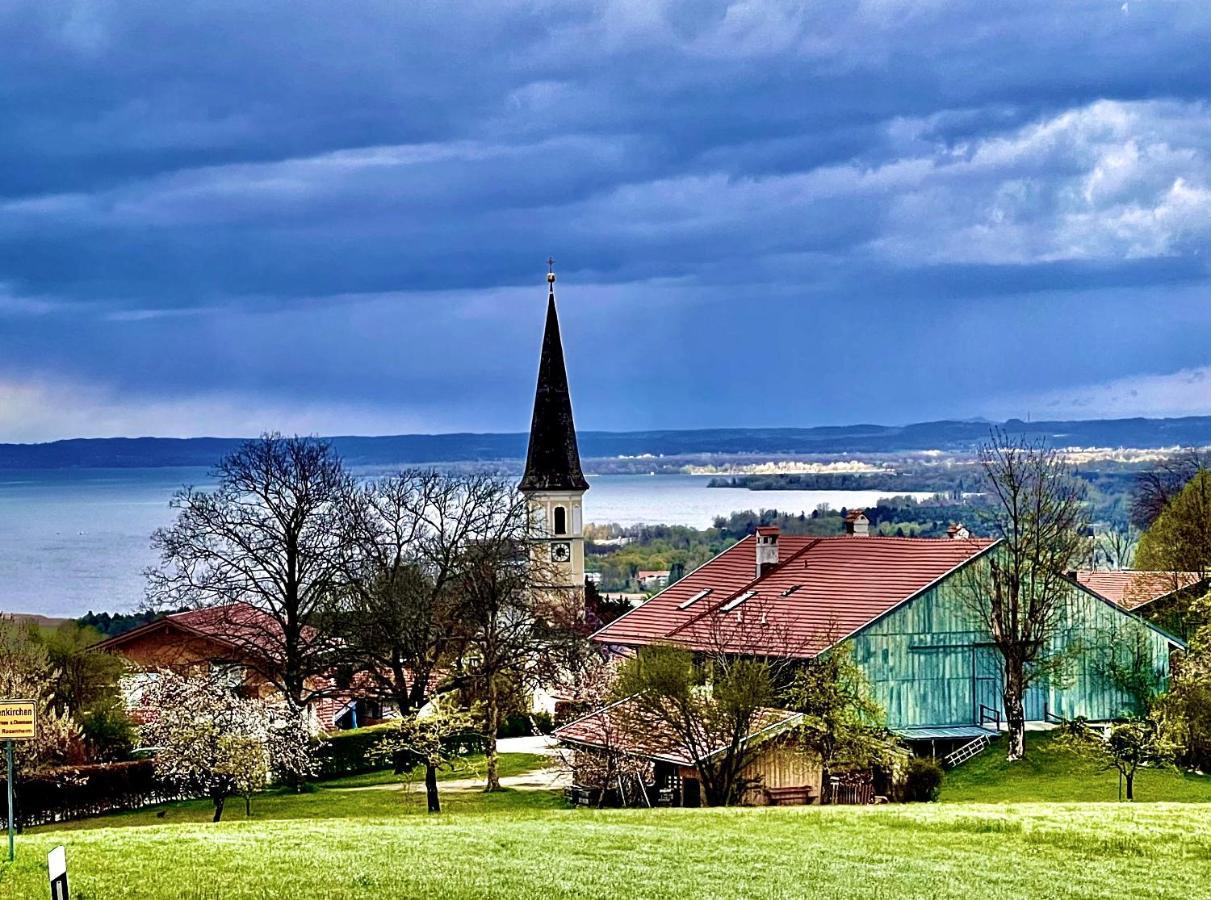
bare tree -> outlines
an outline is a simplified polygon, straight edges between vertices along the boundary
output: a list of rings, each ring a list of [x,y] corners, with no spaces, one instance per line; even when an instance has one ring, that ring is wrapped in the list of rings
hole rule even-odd
[[[1211,467],[1211,454],[1194,448],[1184,448],[1174,454],[1163,457],[1153,468],[1141,473],[1137,476],[1131,499],[1131,521],[1137,528],[1144,529],[1150,527],[1168,504],[1197,473]]]
[[[214,471],[219,483],[212,493],[185,487],[171,502],[179,514],[174,525],[156,531],[151,541],[160,554],[160,567],[148,570],[148,601],[150,605],[211,607],[214,623],[238,650],[239,660],[281,690],[290,704],[300,709],[316,696],[331,689],[329,675],[334,661],[334,645],[314,627],[318,614],[342,581],[343,539],[340,516],[341,505],[351,488],[349,476],[329,443],[315,439],[268,434],[246,443],[222,460]]]
[[[383,698],[393,701],[404,719],[414,716],[432,697],[431,684],[443,666],[452,662],[458,646],[452,639],[458,632],[463,605],[457,590],[474,547],[493,511],[483,500],[496,494],[496,482],[484,475],[451,475],[430,471],[407,471],[366,485],[350,493],[343,525],[349,540],[346,549],[346,583],[331,618],[331,630],[342,637],[344,658],[355,668],[364,685]],[[426,784],[430,811],[440,811],[433,754],[426,754]]]
[[[1093,568],[1126,569],[1131,567],[1139,535],[1132,525],[1124,529],[1115,528],[1099,532],[1095,537],[1092,549]]]
[[[530,551],[530,538],[536,532],[528,499],[506,482],[483,477],[473,482],[470,502],[479,513],[453,588],[458,597],[459,668],[483,701],[487,791],[500,790],[496,736],[507,691],[522,691],[559,680],[568,647],[579,644],[583,597],[579,591],[550,587],[557,582],[551,566]]]
[[[1009,436],[997,430],[979,454],[992,504],[986,523],[987,531],[1001,542],[990,554],[963,569],[957,582],[960,596],[978,623],[988,632],[1003,661],[1003,699],[1008,726],[1009,760],[1024,759],[1025,697],[1031,684],[1057,675],[1067,658],[1053,649],[1072,588],[1066,574],[1088,557],[1084,487],[1060,454],[1043,443]]]

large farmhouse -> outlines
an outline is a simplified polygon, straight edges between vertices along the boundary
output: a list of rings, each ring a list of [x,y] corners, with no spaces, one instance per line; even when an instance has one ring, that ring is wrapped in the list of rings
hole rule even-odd
[[[850,517],[850,534],[825,538],[780,535],[775,528],[762,528],[656,596],[595,633],[594,640],[620,650],[665,642],[700,651],[759,657],[811,657],[848,640],[891,729],[910,741],[962,741],[993,732],[1004,720],[1000,657],[965,598],[965,575],[998,549],[995,542],[975,538],[929,539],[866,536],[859,516]],[[1066,583],[1064,623],[1057,636],[1055,650],[1072,650],[1064,678],[1034,684],[1026,700],[1027,720],[1036,722],[1080,716],[1093,720],[1111,719],[1130,707],[1131,698],[1108,680],[1093,654],[1118,646],[1129,628],[1144,634],[1151,665],[1162,679],[1168,677],[1170,652],[1180,641],[1073,580]]]

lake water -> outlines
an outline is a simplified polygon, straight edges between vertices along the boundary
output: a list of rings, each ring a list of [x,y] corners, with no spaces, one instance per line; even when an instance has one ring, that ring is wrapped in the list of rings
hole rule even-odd
[[[0,470],[0,611],[72,616],[91,610],[130,610],[142,600],[143,570],[156,561],[148,540],[153,530],[173,520],[168,504],[173,492],[186,483],[202,488],[211,484],[205,468],[156,468],[150,469]],[[706,527],[715,516],[746,509],[774,508],[794,514],[809,512],[823,502],[835,508],[874,505],[883,494],[867,491],[757,491],[707,487],[708,476],[668,475],[590,475],[591,489],[586,498],[586,522],[630,524],[661,523]]]

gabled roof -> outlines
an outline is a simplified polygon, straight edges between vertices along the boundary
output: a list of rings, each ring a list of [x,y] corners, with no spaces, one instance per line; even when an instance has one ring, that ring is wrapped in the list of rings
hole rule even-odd
[[[690,766],[727,748],[726,742],[706,749],[700,757],[694,758],[663,720],[645,715],[630,697],[604,707],[555,730],[553,736],[561,741],[578,746],[625,753],[634,756],[686,766]],[[743,741],[748,742],[780,733],[795,724],[802,718],[801,714],[774,708],[764,708],[758,712],[753,726]]]
[[[246,604],[228,604],[173,613],[94,645],[93,649],[111,652],[120,652],[123,646],[157,631],[176,630],[186,635],[218,643],[242,655],[258,652],[269,660],[280,656],[283,643],[281,626],[277,619],[261,610]],[[315,629],[307,629],[307,639],[319,637]]]
[[[1124,608],[1133,610],[1196,585],[1205,580],[1199,573],[1190,572],[1132,570],[1077,570],[1076,579],[1082,586]]]
[[[756,576],[756,538],[749,536],[643,604],[602,628],[592,638],[601,643],[633,647],[662,642],[680,643],[693,649],[743,654],[811,657],[873,622],[994,545],[995,541],[980,539],[965,540],[845,536],[834,537],[783,536],[778,539],[779,564],[762,576]]]
[[[525,471],[519,487],[522,492],[557,490],[584,491],[589,485],[582,474],[552,281],[549,296]]]

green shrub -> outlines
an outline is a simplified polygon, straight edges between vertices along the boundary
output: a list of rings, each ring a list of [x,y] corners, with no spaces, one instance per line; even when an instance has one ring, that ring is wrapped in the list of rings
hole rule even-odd
[[[322,779],[353,775],[382,769],[390,763],[377,748],[384,736],[396,728],[392,722],[377,725],[333,733],[322,740],[316,749],[317,776]]]
[[[933,802],[937,800],[944,776],[943,770],[936,760],[928,757],[916,757],[909,761],[906,771],[902,791],[902,797],[905,802]]]
[[[137,733],[123,705],[112,698],[98,702],[83,712],[80,718],[83,737],[91,760],[99,762],[111,762],[128,758],[136,745]]]
[[[317,777],[321,780],[365,773],[393,767],[398,771],[407,771],[418,763],[404,754],[390,755],[379,746],[384,738],[396,731],[398,727],[395,722],[388,721],[377,725],[333,733],[324,738],[317,747],[314,756],[317,766]],[[458,734],[451,737],[444,743],[452,756],[465,756],[483,751],[483,738],[477,734]]]
[[[497,738],[512,738],[533,736],[535,726],[540,734],[550,734],[554,727],[554,723],[551,715],[544,711],[530,713],[514,713],[505,718],[498,729]]]

